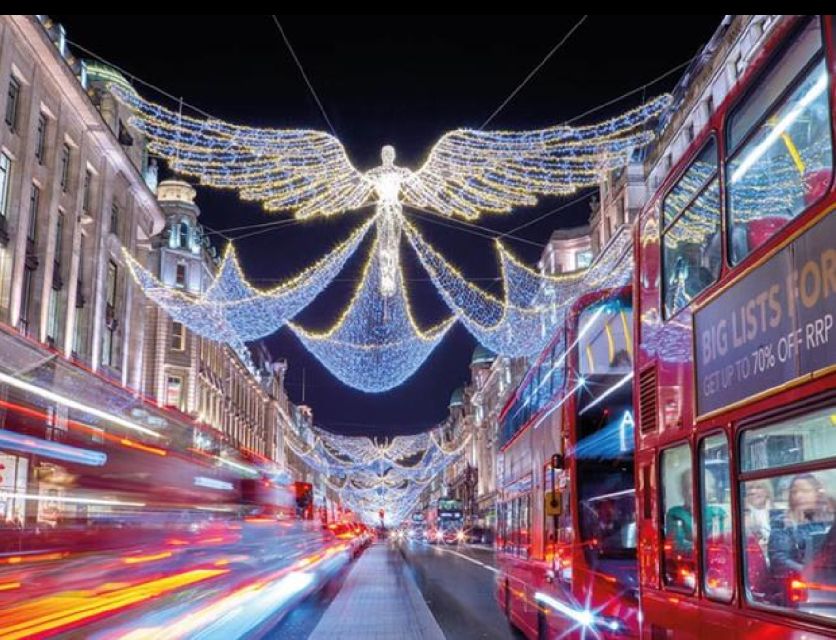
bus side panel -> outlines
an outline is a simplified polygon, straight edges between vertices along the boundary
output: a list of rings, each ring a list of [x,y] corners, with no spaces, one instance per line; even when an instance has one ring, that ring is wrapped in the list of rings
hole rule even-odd
[[[656,471],[654,450],[637,453],[637,516],[639,523],[639,546],[638,550],[639,572],[639,580],[642,588],[657,589],[660,578],[659,561],[660,555],[659,524],[657,516],[656,495]]]

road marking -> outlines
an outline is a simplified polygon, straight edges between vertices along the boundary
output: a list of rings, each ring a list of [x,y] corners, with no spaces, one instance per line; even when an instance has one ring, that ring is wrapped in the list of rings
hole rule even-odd
[[[466,555],[456,551],[436,545],[431,545],[423,541],[422,544],[435,550],[441,552],[441,551],[453,554],[494,573],[495,574],[501,573],[498,569]]]

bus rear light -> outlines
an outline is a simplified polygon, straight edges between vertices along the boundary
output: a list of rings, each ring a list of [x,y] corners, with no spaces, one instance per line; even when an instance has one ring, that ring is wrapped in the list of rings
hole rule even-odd
[[[806,602],[808,598],[808,586],[806,582],[796,579],[791,579],[790,581],[788,594],[790,602],[798,604]]]

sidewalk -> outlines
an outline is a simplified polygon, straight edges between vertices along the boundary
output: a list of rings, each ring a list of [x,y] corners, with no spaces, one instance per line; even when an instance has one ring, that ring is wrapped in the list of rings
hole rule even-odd
[[[389,640],[444,640],[443,634],[412,579],[406,572],[405,564],[401,555],[383,542],[372,546],[357,560],[338,595],[329,607],[308,640]]]

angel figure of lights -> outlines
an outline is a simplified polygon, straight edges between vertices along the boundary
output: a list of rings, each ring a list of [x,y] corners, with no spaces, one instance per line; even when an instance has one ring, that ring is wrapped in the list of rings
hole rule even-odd
[[[422,166],[416,170],[395,166],[395,147],[383,146],[381,165],[365,172],[354,167],[337,137],[316,130],[256,128],[231,124],[220,120],[189,117],[156,104],[119,85],[111,85],[112,92],[135,113],[132,123],[149,138],[149,150],[167,159],[174,171],[197,178],[204,185],[237,190],[243,199],[260,202],[267,211],[291,210],[299,218],[337,215],[369,205],[375,205],[380,294],[389,298],[397,291],[400,243],[404,205],[442,216],[473,220],[483,213],[509,212],[516,207],[535,205],[537,196],[570,194],[581,188],[596,186],[604,173],[625,164],[631,151],[648,143],[653,136],[644,126],[669,106],[669,96],[662,96],[606,122],[578,127],[560,125],[531,131],[488,131],[461,128],[444,134],[432,148]]]

